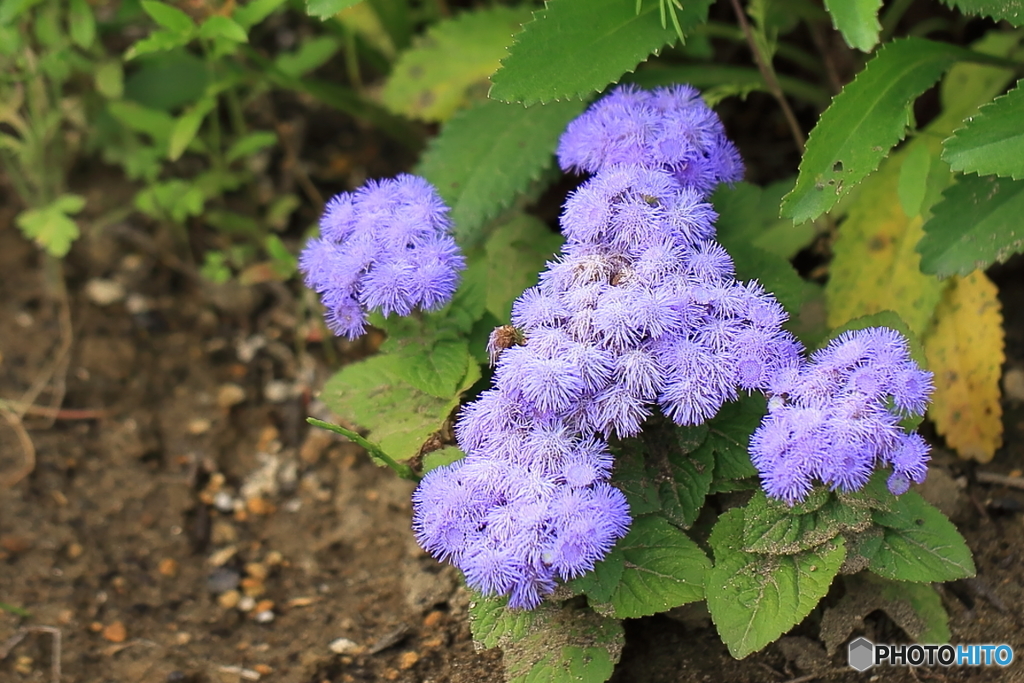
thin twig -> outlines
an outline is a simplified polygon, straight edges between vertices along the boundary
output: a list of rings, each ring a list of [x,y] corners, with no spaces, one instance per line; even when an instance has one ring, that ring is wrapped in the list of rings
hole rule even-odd
[[[1014,477],[986,471],[977,471],[975,474],[976,478],[979,483],[1000,485],[1024,490],[1024,477]]]
[[[51,653],[51,683],[59,683],[62,674],[61,669],[61,633],[58,628],[47,626],[29,626],[21,629],[17,632],[2,645],[0,645],[0,660],[4,660],[16,646],[30,634],[35,633],[45,633],[51,635],[53,642]]]
[[[781,89],[773,69],[761,52],[739,0],[730,0],[758,67],[772,96],[777,100],[789,125],[791,133],[801,155],[803,154],[805,143],[805,137]]]

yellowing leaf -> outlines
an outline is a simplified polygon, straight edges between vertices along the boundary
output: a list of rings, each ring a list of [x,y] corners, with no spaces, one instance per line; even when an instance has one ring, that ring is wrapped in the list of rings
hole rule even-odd
[[[928,327],[944,286],[937,278],[920,273],[920,257],[914,250],[922,235],[923,218],[919,215],[909,218],[903,210],[898,189],[902,165],[908,157],[908,150],[929,144],[928,140],[919,138],[885,161],[878,172],[867,179],[849,209],[848,217],[841,226],[826,291],[829,327],[836,328],[855,318],[885,310],[895,311],[908,325],[915,334],[921,335]]]
[[[444,121],[468,101],[474,91],[478,91],[481,99],[486,95],[488,78],[497,70],[508,46],[513,42],[513,36],[531,16],[527,8],[498,7],[465,12],[452,19],[439,22],[428,29],[426,35],[401,54],[383,90],[382,101],[393,112],[430,121]]]
[[[935,388],[928,414],[949,445],[962,457],[988,462],[1002,443],[1002,430],[999,381],[1004,358],[1004,337],[1003,322],[996,287],[982,271],[976,271],[964,278],[953,277],[936,310],[936,324],[923,341],[929,366],[935,375]]]

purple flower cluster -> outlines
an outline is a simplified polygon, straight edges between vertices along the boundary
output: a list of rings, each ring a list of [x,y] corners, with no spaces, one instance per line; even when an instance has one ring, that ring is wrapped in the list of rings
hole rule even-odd
[[[903,417],[923,415],[932,389],[931,373],[921,370],[910,357],[906,338],[890,328],[870,328],[843,333],[825,348],[813,354],[810,361],[792,365],[771,379],[769,412],[751,439],[750,451],[766,492],[791,504],[805,499],[816,479],[844,492],[863,488],[878,464],[893,467],[887,484],[894,495],[901,495],[912,482],[922,483],[926,475],[930,449],[918,433],[906,433],[898,424]]]
[[[730,257],[713,239],[716,214],[702,199],[713,183],[738,176],[738,160],[723,135],[717,118],[685,87],[646,93],[621,88],[572,123],[560,147],[565,164],[568,150],[588,160],[579,168],[597,172],[566,201],[561,222],[566,241],[562,254],[513,305],[511,328],[498,328],[488,349],[497,360],[493,387],[465,409],[455,429],[466,458],[427,475],[414,496],[414,529],[423,548],[461,568],[471,586],[487,594],[508,594],[511,607],[532,608],[554,589],[557,579],[568,580],[589,571],[627,531],[630,519],[624,495],[608,483],[612,465],[606,438],[636,435],[655,404],[680,425],[704,423],[741,389],[765,389],[776,372],[797,362],[803,348],[780,327],[787,317],[777,302],[758,285],[736,282]],[[687,182],[682,163],[668,164],[663,157],[639,154],[623,163],[608,150],[585,151],[587,123],[622,99],[656,102],[641,112],[654,131],[670,125],[686,149],[719,135],[716,151],[698,148],[703,170],[700,183]],[[621,114],[632,122],[639,110]]]
[[[464,261],[449,231],[448,209],[433,186],[421,177],[403,174],[393,179],[370,181],[353,193],[341,193],[330,200],[320,221],[320,237],[310,240],[300,255],[299,266],[304,274],[307,286],[319,293],[325,306],[328,326],[336,334],[353,339],[365,332],[368,310],[378,310],[386,316],[392,313],[407,315],[416,307],[430,310],[442,307],[455,292]]]

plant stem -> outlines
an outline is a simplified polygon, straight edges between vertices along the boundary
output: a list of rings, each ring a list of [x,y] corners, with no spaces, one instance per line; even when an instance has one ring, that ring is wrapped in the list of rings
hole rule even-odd
[[[772,96],[777,100],[787,121],[794,140],[801,155],[803,154],[805,143],[805,137],[780,87],[773,69],[759,48],[747,19],[745,13],[738,0],[730,0],[736,15],[758,67]]]
[[[4,611],[18,616],[27,618],[31,616],[30,612],[22,608],[18,607],[2,602],[0,602],[0,611]]]
[[[372,457],[381,461],[398,474],[402,478],[415,482],[419,482],[420,478],[409,466],[398,462],[385,452],[377,445],[367,440],[355,432],[340,426],[309,417],[307,421],[310,425],[322,428],[344,436],[364,448]]]
[[[889,41],[896,29],[900,20],[908,9],[913,4],[914,0],[895,0],[892,5],[885,10],[881,18],[881,31],[879,37],[879,44],[883,44]]]

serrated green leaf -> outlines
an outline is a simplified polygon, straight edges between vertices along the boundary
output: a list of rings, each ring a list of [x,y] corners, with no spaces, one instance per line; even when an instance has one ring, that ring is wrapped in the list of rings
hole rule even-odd
[[[706,425],[695,427],[679,427],[666,421],[656,424],[648,423],[641,436],[645,447],[648,475],[655,481],[659,482],[659,497],[662,503],[661,516],[680,528],[688,528],[694,523],[702,508],[713,478],[714,454],[708,449],[699,448],[707,436],[708,429]]]
[[[657,515],[635,518],[627,536],[620,540],[606,558],[595,567],[594,576],[574,582],[573,586],[589,593],[594,601],[608,603],[596,607],[618,618],[633,618],[657,613],[704,598],[704,576],[710,564],[704,552],[685,534]]]
[[[61,258],[67,254],[72,243],[80,234],[77,223],[68,216],[79,212],[85,205],[85,198],[79,195],[66,194],[59,197],[47,206],[23,211],[16,216],[15,221],[19,228],[26,237],[35,241],[37,245],[54,257]]]
[[[776,555],[789,555],[814,548],[844,532],[861,532],[871,524],[871,513],[863,508],[846,505],[831,496],[819,509],[807,514],[794,514],[789,506],[782,502],[769,499],[759,490],[744,508],[743,551]]]
[[[917,582],[934,582],[949,581],[974,576],[976,571],[970,551],[955,527],[940,511],[929,504],[914,490],[898,496],[890,511],[877,511],[873,513],[874,522],[885,528],[881,547],[871,559],[869,567],[873,573],[888,579]]]
[[[183,115],[176,119],[170,134],[168,145],[168,160],[175,161],[180,157],[197,135],[204,119],[213,108],[216,103],[215,99],[211,97],[200,101],[186,111]]]
[[[449,399],[455,394],[466,371],[469,354],[468,342],[464,339],[441,339],[429,346],[423,346],[418,343],[406,344],[397,356],[394,371],[399,378],[419,390],[442,399]]]
[[[507,102],[522,102],[527,105],[564,99],[580,99],[617,81],[624,72],[631,71],[651,54],[677,41],[676,33],[671,25],[663,26],[659,17],[658,2],[646,2],[638,14],[632,2],[620,0],[550,0],[517,37],[499,71],[493,76],[490,97]],[[686,1],[677,14],[683,34],[706,20],[709,0]]]
[[[527,8],[494,7],[464,12],[453,18],[439,22],[430,27],[424,37],[414,42],[413,47],[401,53],[382,91],[382,102],[393,112],[430,121],[443,121],[469,101],[472,87],[483,83],[494,73],[512,40],[512,36],[529,17]]]
[[[1024,178],[1024,86],[1022,79],[1013,90],[982,107],[975,116],[967,120],[966,125],[945,141],[942,156],[954,170],[983,175],[992,174],[1019,180]]]
[[[200,37],[207,39],[223,38],[233,42],[244,43],[248,42],[248,36],[244,28],[232,19],[226,16],[220,15],[213,15],[204,21],[199,30]]]
[[[472,359],[468,360],[463,382],[454,398],[442,399],[417,390],[399,379],[395,369],[397,359],[389,354],[382,354],[344,367],[325,384],[321,397],[334,413],[369,430],[369,437],[385,451],[397,459],[403,460],[416,455],[423,443],[440,428],[458,403],[458,395],[470,387],[480,376],[479,366]]]
[[[708,436],[697,451],[709,451],[714,459],[714,480],[719,481],[748,478],[757,476],[758,472],[751,462],[749,452],[749,437],[760,423],[766,412],[766,400],[762,394],[754,394],[736,401],[725,404],[716,416],[706,423],[708,427]]]
[[[925,234],[916,248],[921,255],[921,271],[947,278],[953,274],[966,275],[976,269],[984,269],[996,262],[1005,262],[1011,255],[1024,251],[1024,233],[1021,229],[1021,217],[1024,213],[1024,180],[968,175],[960,178],[958,182],[943,193],[943,200],[933,208],[933,216],[924,226]]]
[[[882,159],[897,142],[902,139],[911,120],[913,101],[934,84],[946,70],[965,55],[965,51],[953,45],[915,38],[891,41],[881,48],[854,81],[846,86],[822,115],[809,137],[795,188],[783,201],[782,214],[798,223],[816,218],[828,210],[853,187],[875,170]]]
[[[485,245],[487,264],[487,310],[505,325],[509,322],[513,301],[526,289],[536,284],[540,272],[545,264],[562,245],[563,238],[538,219],[526,214],[517,214],[494,230],[489,236]]]
[[[505,209],[554,163],[553,152],[568,123],[583,110],[583,102],[561,102],[527,108],[484,100],[459,113],[445,123],[440,134],[431,141],[417,172],[432,182],[450,207],[457,239],[464,248],[479,243],[483,225]]]
[[[92,45],[96,35],[96,24],[93,12],[86,0],[70,0],[69,4],[68,25],[69,32],[72,42],[79,47],[86,49]]]
[[[766,646],[805,618],[827,592],[845,557],[845,545],[841,535],[814,550],[786,556],[768,556],[743,552],[743,509],[735,508],[720,516],[708,541],[714,553],[714,566],[706,575],[705,583],[708,607],[720,635],[733,657],[742,658]]]
[[[843,36],[848,46],[868,53],[878,42],[881,26],[878,20],[878,13],[883,0],[825,0],[825,5],[832,19],[833,25]]]
[[[942,0],[945,4],[956,7],[966,14],[972,14],[990,17],[997,20],[1004,19],[1018,27],[1024,25],[1024,4],[1019,0]]]
[[[307,0],[306,5],[306,13],[325,21],[347,8],[356,4],[361,0]]]
[[[567,604],[562,607],[546,602],[533,611],[510,610],[506,606],[507,600],[481,597],[475,594],[470,606],[470,621],[475,640],[487,647],[503,647],[506,681],[510,683],[577,683],[581,681],[599,683],[609,678],[620,656],[624,640],[623,630],[620,621],[596,615],[592,610]]]
[[[657,484],[646,467],[645,460],[646,450],[640,439],[624,439],[615,449],[615,468],[610,482],[625,495],[633,516],[643,515],[660,510],[662,505]]]
[[[177,8],[165,3],[154,0],[141,0],[142,9],[159,25],[171,33],[190,36],[195,28],[195,24],[190,16]]]

